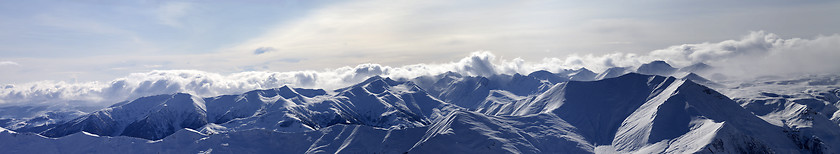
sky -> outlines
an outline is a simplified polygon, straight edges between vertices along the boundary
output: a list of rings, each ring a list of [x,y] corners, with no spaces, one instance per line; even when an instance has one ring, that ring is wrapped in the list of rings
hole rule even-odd
[[[684,66],[700,62],[729,69],[744,74],[801,73],[820,73],[840,71],[840,35],[840,1],[815,0],[807,1],[768,0],[762,1],[682,1],[648,0],[631,2],[623,1],[389,1],[384,0],[354,1],[215,1],[106,1],[102,0],[58,1],[0,1],[0,86],[0,104],[22,102],[45,102],[50,99],[107,102],[158,93],[185,91],[210,96],[285,85],[329,89],[347,85],[373,75],[380,75],[407,78],[451,71],[474,75],[505,73],[525,73],[542,69],[553,71],[585,67],[598,71],[611,67],[633,66],[655,60],[664,60],[676,66]]]

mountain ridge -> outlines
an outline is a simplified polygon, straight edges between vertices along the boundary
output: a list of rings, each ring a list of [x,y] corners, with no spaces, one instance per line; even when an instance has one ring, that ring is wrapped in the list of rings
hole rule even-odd
[[[465,76],[452,72],[406,80],[373,76],[360,83],[331,91],[285,87],[255,90],[237,94],[201,98],[185,93],[149,96],[119,103],[55,126],[43,132],[0,131],[0,147],[24,146],[13,148],[23,152],[33,149],[15,141],[44,142],[39,145],[58,151],[73,142],[90,143],[91,148],[81,148],[78,153],[121,144],[136,146],[146,152],[198,152],[234,150],[264,152],[277,149],[257,145],[280,146],[292,153],[326,152],[385,153],[417,152],[424,153],[454,152],[475,153],[778,153],[814,153],[835,151],[838,143],[832,136],[840,133],[827,128],[840,128],[832,119],[814,115],[836,112],[830,107],[820,107],[819,101],[839,101],[835,94],[818,94],[822,100],[797,99],[787,103],[788,96],[767,93],[768,100],[780,102],[780,111],[758,112],[767,106],[758,106],[763,100],[735,100],[715,90],[726,87],[693,73],[675,74],[679,71],[669,65],[672,76],[649,75],[631,72],[619,67],[595,75],[584,68],[564,73],[538,71],[523,75]],[[782,114],[787,121],[781,126],[772,116]],[[167,144],[195,144],[180,150]],[[574,76],[581,73],[594,78],[589,80]],[[281,140],[291,138],[303,139],[296,143]],[[102,144],[99,140],[113,140],[114,143]],[[664,62],[651,62],[652,65],[665,66]]]

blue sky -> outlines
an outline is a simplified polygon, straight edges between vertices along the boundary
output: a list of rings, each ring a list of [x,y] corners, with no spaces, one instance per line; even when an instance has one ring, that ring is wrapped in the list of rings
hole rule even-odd
[[[572,55],[627,53],[642,54],[676,45],[731,40],[761,30],[786,38],[812,38],[840,33],[840,2],[834,1],[641,1],[635,2],[613,1],[387,1],[357,1],[349,2],[327,1],[117,1],[37,1],[0,1],[0,78],[0,84],[15,84],[47,80],[74,82],[85,81],[107,81],[133,73],[155,70],[186,69],[222,73],[233,73],[247,71],[270,71],[274,72],[330,69],[367,63],[395,66],[423,63],[444,63],[454,61],[475,51],[489,50],[502,59],[520,58],[533,61],[548,57],[565,57]]]

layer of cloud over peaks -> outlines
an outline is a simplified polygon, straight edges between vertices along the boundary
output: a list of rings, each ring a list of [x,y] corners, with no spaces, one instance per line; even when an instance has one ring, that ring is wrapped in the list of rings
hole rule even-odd
[[[266,72],[243,72],[224,75],[220,74],[195,70],[159,70],[143,73],[133,73],[127,76],[106,83],[98,82],[69,83],[65,82],[46,81],[4,86],[0,91],[0,105],[51,105],[60,104],[69,105],[100,106],[109,105],[121,101],[152,95],[184,92],[206,97],[219,95],[240,93],[256,89],[278,88],[287,85],[295,87],[333,89],[350,85],[375,75],[397,78],[411,78],[424,75],[433,75],[450,71],[458,72],[469,75],[489,75],[496,74],[497,67],[492,61],[495,56],[488,52],[475,52],[469,56],[458,61],[440,64],[417,64],[398,67],[384,66],[377,64],[361,64],[354,67],[349,66],[323,71]]]
[[[840,73],[840,53],[840,35],[818,36],[812,39],[795,38],[785,39],[775,34],[758,31],[745,36],[739,40],[728,40],[716,43],[685,44],[654,51],[648,55],[653,59],[661,59],[676,65],[683,66],[701,62],[720,67],[717,71],[732,76],[743,76],[750,77],[760,75],[780,75],[826,73]]]
[[[430,64],[415,64],[396,67],[370,63],[317,71],[267,72],[244,72],[229,74],[222,74],[193,70],[160,70],[143,73],[135,73],[107,82],[90,82],[74,83],[45,81],[3,86],[0,90],[0,106],[17,105],[42,105],[103,106],[122,101],[150,95],[184,92],[202,96],[211,96],[240,93],[256,89],[277,88],[287,84],[294,87],[332,89],[339,88],[360,82],[369,77],[378,75],[386,77],[407,79],[425,75],[434,75],[450,71],[473,76],[484,76],[496,74],[526,74],[540,69],[554,72],[585,67],[598,73],[610,67],[633,67],[655,60],[664,60],[678,67],[703,62],[718,68],[727,75],[757,75],[803,73],[840,73],[840,61],[836,60],[840,55],[837,48],[840,43],[840,35],[818,36],[812,39],[804,39],[798,38],[784,39],[774,34],[759,31],[750,33],[739,40],[727,40],[715,43],[686,44],[673,46],[643,54],[616,53],[603,55],[573,55],[563,58],[545,58],[540,61],[527,61],[521,58],[507,59],[499,59],[491,53],[486,51],[474,52],[462,59],[446,63]]]
[[[709,62],[713,62],[736,58],[742,58],[739,56],[759,56],[767,54],[777,49],[784,48],[790,48],[798,41],[803,40],[798,38],[792,39],[783,39],[776,35],[771,33],[766,33],[762,31],[753,32],[739,40],[728,40],[716,43],[684,44],[682,45],[672,46],[665,49],[651,51],[650,56],[669,60],[670,62],[680,63],[684,65],[689,65],[686,63]]]
[[[561,68],[572,68],[585,67],[598,72],[611,67],[635,67],[641,64],[656,60],[663,60],[677,67],[682,67],[698,63],[705,63],[717,67],[716,72],[732,76],[738,76],[746,78],[767,75],[785,75],[831,73],[840,73],[840,61],[836,60],[840,57],[840,35],[836,34],[825,36],[821,35],[810,39],[806,38],[784,38],[772,33],[761,31],[754,31],[738,40],[726,40],[713,43],[707,42],[703,43],[675,45],[662,49],[652,51],[646,54],[618,53],[599,55],[570,55],[564,59],[548,58],[543,61],[555,61],[547,65],[562,64]]]

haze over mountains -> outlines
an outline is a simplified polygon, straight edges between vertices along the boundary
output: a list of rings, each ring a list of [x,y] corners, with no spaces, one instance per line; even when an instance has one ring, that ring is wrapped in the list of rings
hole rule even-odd
[[[636,67],[616,67],[597,74],[585,68],[563,70],[559,72],[538,71],[527,74],[494,74],[483,76],[467,75],[451,72],[408,79],[396,79],[374,76],[351,86],[330,90],[296,88],[288,86],[250,91],[238,94],[203,97],[187,93],[175,93],[141,97],[88,113],[51,111],[45,116],[5,119],[0,138],[0,147],[15,152],[50,152],[77,153],[130,151],[138,153],[161,152],[193,153],[198,152],[266,152],[311,153],[334,152],[357,153],[431,153],[448,152],[477,153],[612,153],[617,152],[660,153],[830,153],[840,148],[840,113],[837,107],[840,103],[840,75],[809,76],[793,80],[780,79],[737,83],[718,83],[695,73],[707,71],[710,67],[698,64],[678,69],[663,61],[655,61]]]

